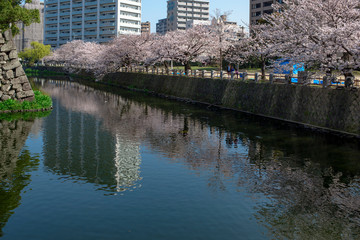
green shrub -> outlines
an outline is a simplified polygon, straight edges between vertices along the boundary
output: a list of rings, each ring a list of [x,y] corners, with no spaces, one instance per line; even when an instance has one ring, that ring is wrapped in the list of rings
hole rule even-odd
[[[29,101],[25,101],[21,102],[16,100],[11,99],[1,102],[0,103],[0,111],[13,110],[33,110],[37,109],[50,108],[52,105],[52,101],[50,97],[46,95],[41,92],[36,90],[37,91],[34,91],[35,96],[35,100],[31,102]]]

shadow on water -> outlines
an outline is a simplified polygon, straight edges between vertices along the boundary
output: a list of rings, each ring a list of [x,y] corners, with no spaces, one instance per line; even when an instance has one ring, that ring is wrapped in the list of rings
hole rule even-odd
[[[0,120],[0,237],[3,235],[2,230],[15,208],[19,207],[21,200],[21,195],[24,189],[30,182],[31,175],[29,174],[39,165],[39,156],[32,156],[27,148],[23,148],[26,140],[34,123],[34,121],[15,120],[10,122],[4,120]]]
[[[54,113],[45,120],[44,143],[45,165],[48,170],[74,181],[81,180],[95,184],[97,188],[113,194],[140,187],[141,171],[140,143],[162,154],[171,161],[182,163],[192,170],[212,172],[208,182],[209,189],[216,192],[229,191],[227,181],[230,179],[236,182],[237,191],[246,191],[258,202],[255,216],[259,222],[268,228],[272,236],[277,239],[351,239],[360,236],[360,153],[358,140],[342,138],[328,134],[317,133],[290,125],[237,113],[226,111],[209,111],[198,107],[171,101],[166,101],[142,94],[101,86],[95,88],[74,82],[50,80],[36,80],[54,99]]]

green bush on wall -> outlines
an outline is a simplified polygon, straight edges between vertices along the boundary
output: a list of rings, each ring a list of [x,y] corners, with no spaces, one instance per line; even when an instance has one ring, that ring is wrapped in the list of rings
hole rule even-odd
[[[39,91],[34,91],[35,96],[35,100],[31,102],[27,101],[25,101],[21,102],[13,99],[9,99],[0,103],[0,111],[5,111],[26,110],[47,109],[48,109],[52,107],[52,101],[50,97],[46,95]]]

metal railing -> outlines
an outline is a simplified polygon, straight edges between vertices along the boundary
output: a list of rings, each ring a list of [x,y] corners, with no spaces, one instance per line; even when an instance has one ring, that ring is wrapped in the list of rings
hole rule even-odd
[[[337,77],[335,81],[324,81],[324,76],[314,75],[316,76],[310,76],[305,79],[301,79],[301,76],[296,75],[282,74],[272,74],[266,73],[263,80],[261,73],[238,72],[234,72],[228,73],[224,71],[217,71],[213,70],[209,71],[203,70],[189,70],[187,73],[183,70],[173,69],[173,70],[162,68],[128,67],[122,67],[118,72],[130,72],[148,74],[162,75],[177,76],[199,78],[231,80],[265,83],[267,82],[277,84],[290,84],[299,85],[328,86],[345,87],[345,77]],[[353,79],[353,87],[360,88],[360,79]]]

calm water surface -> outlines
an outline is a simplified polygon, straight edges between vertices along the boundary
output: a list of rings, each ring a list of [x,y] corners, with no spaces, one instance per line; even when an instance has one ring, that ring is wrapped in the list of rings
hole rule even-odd
[[[48,117],[31,121],[0,121],[0,240],[25,239],[29,240],[54,239],[188,239],[360,239],[360,159],[359,142],[313,132],[236,113],[207,109],[120,90],[108,89],[95,89],[75,82],[48,80],[37,80],[38,84],[53,97],[54,109]]]

